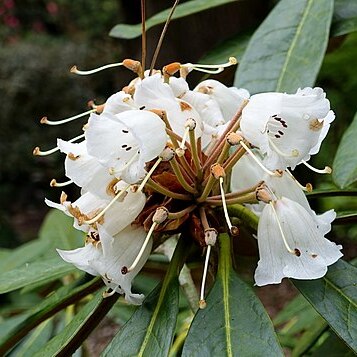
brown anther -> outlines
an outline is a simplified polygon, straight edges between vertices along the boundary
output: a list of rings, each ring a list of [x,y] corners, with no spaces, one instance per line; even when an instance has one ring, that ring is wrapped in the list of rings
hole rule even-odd
[[[257,200],[260,201],[267,203],[270,203],[272,200],[271,194],[268,189],[264,182],[262,184],[257,187],[256,192],[255,190]]]
[[[159,224],[163,223],[167,219],[169,215],[169,211],[164,207],[162,206],[157,208],[153,216],[152,221],[157,224]]]
[[[230,232],[232,236],[238,236],[239,234],[239,228],[237,226],[233,226],[230,228]]]
[[[200,300],[199,303],[199,308],[201,309],[205,309],[207,305],[206,301],[204,300]]]
[[[128,272],[128,268],[125,266],[124,265],[121,269],[121,273],[124,275],[126,275]]]
[[[309,121],[309,129],[312,131],[319,131],[323,126],[323,121],[324,120],[320,121],[316,118]]]
[[[227,134],[226,139],[228,143],[232,146],[238,145],[243,139],[242,136],[237,133],[233,132],[231,132]]]
[[[294,250],[294,254],[298,257],[302,256],[301,255],[301,253],[299,249],[295,248]]]
[[[57,183],[56,179],[52,179],[50,182],[50,187],[54,187],[58,184]]]
[[[198,90],[198,92],[200,92],[204,94],[212,94],[213,90],[214,89],[210,86],[200,86]]]
[[[141,63],[138,61],[130,59],[125,59],[123,62],[123,66],[127,68],[137,74],[140,74],[142,71]]]
[[[275,175],[275,176],[280,177],[282,177],[284,173],[284,171],[279,169],[278,169],[274,171]]]
[[[70,152],[67,156],[70,160],[75,161],[81,156],[79,155],[74,155],[74,154]]]
[[[45,116],[41,118],[40,122],[41,124],[45,124],[49,121],[48,120],[47,116]]]
[[[60,199],[60,203],[62,204],[67,201],[68,196],[67,195],[63,190],[61,193]]]
[[[77,72],[78,70],[76,65],[75,65],[71,67],[70,72],[73,73]]]
[[[33,155],[37,156],[37,154],[38,156],[40,152],[40,148],[39,147],[35,147],[33,150]]]
[[[113,178],[109,183],[106,188],[106,193],[110,196],[114,197],[115,196],[117,192],[115,188],[116,185],[120,180],[116,178]]]
[[[87,102],[87,106],[92,109],[95,109],[97,106],[94,101],[95,100],[90,100]]]
[[[313,191],[313,187],[311,183],[307,183],[306,186],[306,191],[308,192],[312,192]]]
[[[224,169],[220,164],[216,163],[211,166],[211,173],[217,180],[221,177],[225,177],[226,175]]]
[[[167,77],[174,75],[176,72],[180,70],[181,64],[178,62],[174,62],[172,63],[167,65],[163,67],[162,71],[164,76],[169,76]]]
[[[97,114],[101,114],[103,111],[105,107],[105,104],[103,104],[96,106],[95,110],[96,109],[95,113],[96,112]]]
[[[205,236],[205,243],[208,245],[214,246],[216,242],[218,234],[217,230],[213,228],[209,228],[204,231]]]

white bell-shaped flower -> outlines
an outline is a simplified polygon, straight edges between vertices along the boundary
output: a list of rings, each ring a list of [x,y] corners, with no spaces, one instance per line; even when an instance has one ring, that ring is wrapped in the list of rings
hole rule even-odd
[[[130,110],[114,115],[104,113],[100,115],[92,114],[89,120],[89,125],[85,133],[86,135],[88,153],[98,159],[98,161],[111,170],[118,177],[129,183],[136,183],[144,177],[146,173],[145,168],[145,163],[157,158],[166,145],[167,139],[164,122],[154,113],[144,110]]]
[[[108,199],[103,199],[89,192],[82,194],[77,200],[72,203],[64,198],[61,203],[56,203],[46,199],[44,200],[49,207],[59,209],[69,216],[74,218],[74,227],[87,233],[92,230],[97,230],[98,224],[102,225],[109,234],[114,235],[124,228],[128,223],[133,221],[139,214],[145,205],[146,201],[145,195],[141,192],[132,192],[128,190],[122,201],[116,200],[118,201],[112,202]],[[107,209],[103,215],[96,222],[88,223],[87,222],[94,218],[105,209]],[[107,208],[110,203],[109,210]]]
[[[248,99],[250,95],[246,89],[240,89],[233,87],[227,87],[219,81],[210,79],[199,83],[194,90],[208,95],[217,102],[220,108],[224,118],[226,122],[230,121],[234,116],[242,105],[244,100]]]
[[[340,251],[342,247],[326,239],[309,212],[298,203],[284,197],[266,205],[260,217],[258,228],[258,242],[260,259],[255,274],[255,281],[258,286],[280,283],[284,277],[307,280],[320,278],[326,274],[328,266],[336,262],[343,255]]]
[[[118,181],[114,176],[110,174],[108,169],[99,163],[98,159],[88,154],[87,149],[87,144],[85,140],[80,143],[72,143],[59,139],[57,139],[57,145],[61,151],[68,155],[65,160],[65,170],[66,176],[72,180],[76,185],[80,187],[86,192],[90,192],[101,198],[105,199],[116,194],[113,190],[114,184]]]
[[[98,226],[99,241],[89,242],[83,248],[67,251],[56,249],[63,260],[76,266],[77,268],[95,276],[101,276],[105,284],[114,291],[125,295],[125,299],[129,302],[136,305],[140,305],[145,297],[141,294],[132,294],[131,289],[132,281],[144,265],[151,251],[152,245],[152,241],[150,241],[135,268],[131,271],[124,275],[121,271],[121,267],[130,265],[138,255],[146,236],[144,229],[140,227],[135,229],[129,225],[114,236],[110,235],[103,227]]]
[[[123,91],[118,91],[120,92],[115,93],[112,95],[106,100],[104,108],[103,113],[114,114],[114,115],[129,110],[137,109],[131,96]]]
[[[309,160],[311,154],[315,154],[318,150],[323,139],[326,135],[330,124],[334,118],[333,114],[330,110],[330,104],[321,88],[306,88],[298,90],[296,94],[274,93],[264,93],[253,95],[242,113],[241,128],[243,135],[250,143],[259,148],[266,157],[264,161],[265,165],[272,170],[277,169],[293,168],[303,160],[305,161]]]
[[[195,121],[195,133],[196,139],[202,135],[202,121],[200,115],[192,105],[181,99],[176,98],[173,91],[168,84],[163,82],[162,76],[158,73],[146,78],[145,78],[137,84],[134,95],[134,102],[139,107],[144,107],[146,110],[157,109],[166,111],[167,117],[174,132],[182,137],[187,127],[185,127],[187,120],[192,119]]]

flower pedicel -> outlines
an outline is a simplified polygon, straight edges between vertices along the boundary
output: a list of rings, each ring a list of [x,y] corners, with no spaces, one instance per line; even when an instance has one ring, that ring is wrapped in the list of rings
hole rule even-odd
[[[59,204],[46,200],[49,206],[57,208],[74,218],[74,226],[87,233],[84,247],[70,251],[57,250],[61,257],[87,273],[101,277],[109,289],[104,296],[122,292],[130,303],[141,304],[143,296],[131,293],[131,281],[144,265],[158,237],[185,233],[206,250],[206,254],[200,296],[200,308],[205,307],[205,283],[211,250],[215,245],[218,232],[227,229],[232,236],[239,235],[239,230],[230,220],[227,205],[244,204],[260,217],[257,235],[260,259],[255,275],[256,285],[277,284],[284,278],[313,279],[323,277],[328,267],[341,257],[341,248],[325,238],[335,217],[333,210],[319,216],[311,209],[303,191],[312,189],[300,185],[289,170],[302,163],[318,173],[331,173],[329,167],[319,171],[306,162],[317,153],[334,117],[322,88],[300,88],[296,94],[274,93],[261,93],[250,97],[245,89],[229,88],[215,80],[204,80],[191,91],[185,79],[192,70],[217,74],[237,61],[231,57],[228,62],[220,65],[208,65],[172,63],[159,70],[144,71],[139,61],[127,60],[88,71],[82,71],[73,66],[72,72],[81,75],[91,74],[107,68],[125,66],[137,75],[129,84],[101,105],[90,104],[92,108],[85,113],[56,122],[43,118],[41,123],[51,125],[63,124],[89,115],[89,119],[83,128],[84,133],[69,141],[59,139],[56,147],[48,151],[34,150],[35,155],[47,155],[60,151],[66,154],[65,171],[69,180],[62,183],[52,180],[51,185],[62,187],[74,183],[82,188],[81,197],[72,203],[63,192]]]

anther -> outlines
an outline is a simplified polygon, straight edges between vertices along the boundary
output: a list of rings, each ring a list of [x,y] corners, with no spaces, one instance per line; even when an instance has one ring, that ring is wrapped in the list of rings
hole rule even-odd
[[[59,183],[55,180],[57,179],[52,179],[50,182],[50,186],[53,187],[63,187],[71,184],[74,182],[71,180],[69,180],[65,182]]]
[[[216,163],[211,166],[211,173],[214,177],[214,178],[218,180],[219,179],[225,177],[225,173],[224,169],[220,164]]]
[[[287,168],[285,172],[286,172],[294,181],[299,188],[306,192],[312,192],[313,188],[312,184],[310,183],[308,183],[304,186],[298,181],[288,169]]]
[[[123,66],[123,62],[119,62],[121,63],[114,63],[105,65],[94,69],[85,71],[79,70],[78,70],[77,66],[74,65],[70,70],[70,72],[78,75],[90,75],[101,71],[106,69],[116,67]]]
[[[172,76],[177,72],[180,70],[181,66],[182,65],[178,62],[174,62],[172,63],[167,65],[163,67],[162,71],[164,76],[168,77]]]
[[[68,118],[56,121],[52,121],[48,120],[46,116],[42,117],[40,121],[41,124],[52,125],[52,126],[64,124],[70,122],[88,115],[92,113],[97,112],[97,108],[93,109],[91,109],[87,111],[74,116],[72,116]]]
[[[107,298],[115,294],[116,292],[116,290],[112,290],[111,292],[107,291],[105,291],[102,293],[102,297],[105,298]]]
[[[135,73],[139,75],[142,71],[142,67],[140,62],[135,60],[129,59],[125,59],[123,62],[123,66],[124,66]]]
[[[214,65],[196,64],[188,63],[180,66],[183,68],[187,68],[188,72],[194,70],[206,73],[215,74],[222,72],[224,68],[237,64],[237,62],[236,58],[232,57],[230,57],[228,61],[228,62],[221,64]]]
[[[262,183],[261,185],[257,187],[256,192],[256,197],[258,201],[261,201],[265,203],[270,203],[272,200],[273,199],[269,190],[265,183]]]
[[[180,147],[176,149],[176,154],[180,157],[182,157],[184,155],[185,149],[185,143],[190,131],[194,130],[196,126],[196,121],[192,118],[188,118],[185,123],[185,131],[181,142],[179,146]]]
[[[46,156],[56,152],[60,150],[60,149],[57,145],[55,148],[45,151],[41,151],[39,147],[35,147],[33,151],[33,155],[38,156]],[[86,135],[82,134],[78,136],[67,141],[70,143],[74,142],[81,139],[85,137],[85,136]]]

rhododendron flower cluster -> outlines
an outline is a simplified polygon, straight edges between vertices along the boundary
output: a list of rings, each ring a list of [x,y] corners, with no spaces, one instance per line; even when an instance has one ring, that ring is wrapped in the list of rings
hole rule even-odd
[[[191,90],[185,78],[193,71],[216,73],[237,62],[231,57],[228,63],[217,65],[204,65],[172,63],[159,70],[144,71],[139,62],[128,60],[89,71],[80,71],[74,66],[71,71],[82,76],[107,68],[122,65],[133,71],[136,76],[131,82],[100,105],[91,104],[91,109],[82,114],[56,122],[43,118],[42,123],[53,125],[63,124],[90,115],[83,128],[84,133],[69,141],[59,139],[55,148],[46,152],[35,148],[35,155],[47,155],[59,150],[66,155],[64,166],[68,181],[62,183],[52,180],[51,185],[57,187],[75,184],[81,188],[81,197],[71,201],[63,191],[58,203],[46,200],[47,205],[61,210],[74,219],[74,226],[87,234],[83,247],[71,251],[57,250],[61,257],[91,275],[101,276],[108,289],[105,296],[121,292],[130,303],[141,304],[143,296],[131,293],[131,281],[144,265],[153,247],[166,238],[183,232],[206,251],[199,306],[204,307],[205,282],[211,249],[215,245],[218,232],[227,231],[234,237],[239,236],[239,228],[232,223],[228,210],[231,205],[245,206],[259,217],[257,237],[260,257],[254,280],[258,286],[279,283],[285,277],[300,279],[315,279],[323,276],[329,266],[341,257],[341,247],[325,238],[336,215],[333,209],[319,216],[311,209],[303,191],[311,190],[311,185],[303,186],[295,179],[291,170],[301,164],[319,173],[331,173],[329,166],[319,171],[308,163],[311,156],[317,153],[334,117],[322,88],[299,88],[295,94],[277,93],[262,93],[251,96],[247,90],[227,86],[213,79],[203,81]]]

